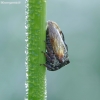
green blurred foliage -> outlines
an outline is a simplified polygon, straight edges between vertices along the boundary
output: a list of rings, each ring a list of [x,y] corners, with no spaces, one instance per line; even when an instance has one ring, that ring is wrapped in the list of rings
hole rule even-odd
[[[69,50],[69,55],[71,63],[60,70],[53,72],[47,71],[47,93],[48,95],[47,100],[100,100],[100,53],[99,55],[100,47],[100,43],[99,45],[100,37],[100,4],[100,0],[51,0],[47,0],[47,20],[52,20],[58,23],[58,24],[61,28],[65,36],[66,43],[68,44]],[[25,81],[25,44],[26,46],[25,39],[25,2],[24,0],[20,0],[22,4],[16,5],[4,5],[0,4],[0,100],[24,100],[25,94],[25,85],[24,87]]]

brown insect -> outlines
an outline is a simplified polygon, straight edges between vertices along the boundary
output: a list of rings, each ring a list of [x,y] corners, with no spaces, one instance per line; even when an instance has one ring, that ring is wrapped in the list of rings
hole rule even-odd
[[[61,30],[57,24],[58,23],[56,23],[52,21],[48,21],[47,24],[46,39],[46,47],[47,49],[45,54],[46,58],[46,64],[44,64],[47,68],[48,70],[53,71],[57,70],[66,65],[70,63],[68,56],[68,47],[66,43],[65,44],[64,36]]]

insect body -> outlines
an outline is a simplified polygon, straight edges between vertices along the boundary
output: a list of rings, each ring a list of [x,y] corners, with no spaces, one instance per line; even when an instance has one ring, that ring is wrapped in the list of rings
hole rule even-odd
[[[47,49],[45,54],[46,56],[46,62],[45,66],[46,66],[48,70],[53,71],[57,70],[66,65],[70,63],[68,56],[68,48],[66,42],[65,44],[64,36],[58,25],[54,22],[52,21],[48,21],[47,24],[46,39],[46,47]]]

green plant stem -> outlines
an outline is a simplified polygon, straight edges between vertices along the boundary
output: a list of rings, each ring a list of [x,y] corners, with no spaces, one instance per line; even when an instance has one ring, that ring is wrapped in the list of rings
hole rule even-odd
[[[46,63],[45,60],[44,54],[40,52],[43,51],[45,52],[45,41],[44,43],[46,36],[46,32],[45,34],[46,30],[46,1],[44,0],[26,0],[26,40],[27,44],[26,55],[26,79],[27,77],[26,82],[26,100],[46,100],[46,68],[44,66],[40,66],[40,64],[42,64]]]

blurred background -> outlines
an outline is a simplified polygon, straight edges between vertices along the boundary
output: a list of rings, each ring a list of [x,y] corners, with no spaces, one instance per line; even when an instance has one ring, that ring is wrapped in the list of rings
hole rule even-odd
[[[100,100],[100,46],[100,0],[47,0],[47,20],[52,20],[58,23],[58,24],[62,30],[65,36],[66,43],[67,43],[69,48],[69,52],[70,64],[57,71],[53,72],[47,71],[47,96],[48,94],[47,100]],[[13,5],[5,4],[1,4],[1,0],[0,3],[0,100],[24,100],[25,94],[25,85],[24,87],[25,81],[25,0],[20,0],[21,3],[17,5],[11,4]],[[15,1],[17,0],[12,0]]]

